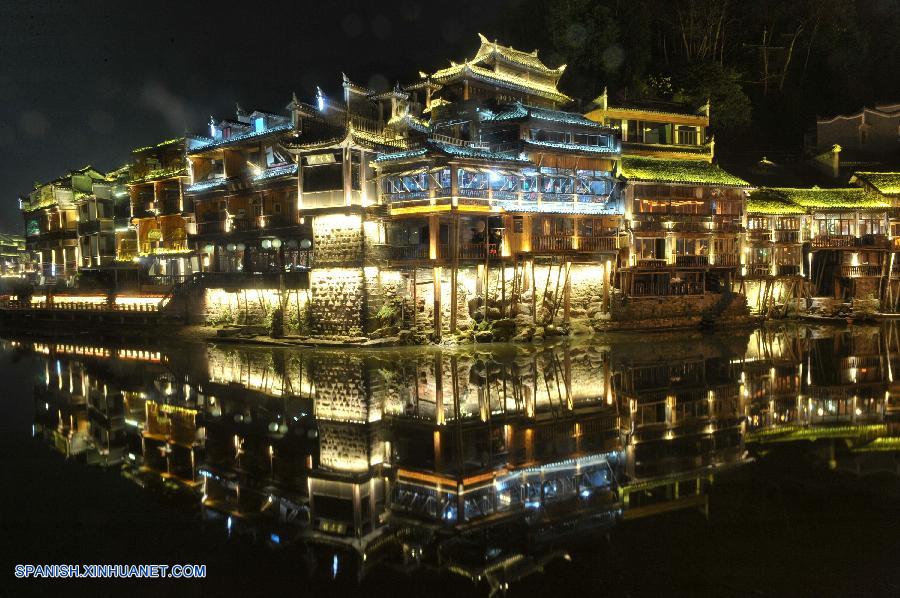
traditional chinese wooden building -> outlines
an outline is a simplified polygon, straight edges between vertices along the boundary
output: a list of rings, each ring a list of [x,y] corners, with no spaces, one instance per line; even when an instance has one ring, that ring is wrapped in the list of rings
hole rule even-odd
[[[117,249],[120,260],[140,260],[148,270],[157,276],[166,276],[175,280],[197,269],[197,263],[191,263],[191,256],[187,242],[187,235],[194,229],[193,207],[185,197],[184,190],[190,175],[186,155],[187,140],[181,137],[133,150],[128,188],[131,204],[132,226],[126,229],[117,228]]]
[[[104,182],[105,176],[89,165],[46,183],[37,184],[28,197],[20,200],[25,223],[27,249],[36,253],[38,257],[41,284],[49,284],[58,281],[71,282],[77,273],[81,260],[78,239],[78,213],[76,201],[92,195],[94,182]]]

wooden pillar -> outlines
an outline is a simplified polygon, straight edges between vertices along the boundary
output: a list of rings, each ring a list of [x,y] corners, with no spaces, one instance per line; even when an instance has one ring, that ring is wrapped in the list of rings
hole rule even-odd
[[[367,184],[367,179],[366,172],[367,168],[366,163],[366,157],[365,150],[361,149],[359,151],[359,168],[360,190],[360,201],[363,206],[368,205]],[[351,184],[352,182],[352,164],[351,166]]]
[[[601,313],[608,313],[609,289],[609,284],[606,271],[606,266],[601,264],[600,268],[600,272],[602,288],[601,303]]]
[[[433,318],[434,322],[434,335],[436,340],[440,340],[442,333],[441,295],[441,282],[442,268],[439,266],[433,266],[433,282],[434,300],[433,302],[434,314]]]
[[[453,335],[457,332],[458,288],[458,269],[459,247],[459,231],[460,225],[458,212],[454,212],[451,225],[451,238],[450,238],[452,257],[451,280],[451,290],[450,307],[451,311],[450,318],[450,330]]]
[[[417,329],[417,316],[418,312],[417,293],[417,270],[414,266],[412,270],[411,281],[411,293],[413,308],[413,314],[412,329],[415,330]]]
[[[346,206],[350,206],[352,202],[352,165],[351,150],[349,146],[342,147],[342,174],[343,184],[344,202]]]
[[[436,260],[440,257],[439,254],[439,243],[440,217],[436,214],[430,214],[428,217],[429,239],[429,259]]]
[[[298,212],[303,209],[303,173],[304,169],[302,157],[298,155],[296,158],[297,162],[297,210]]]
[[[435,423],[440,426],[444,424],[444,413],[442,357],[441,353],[436,353],[433,361],[435,384]]]

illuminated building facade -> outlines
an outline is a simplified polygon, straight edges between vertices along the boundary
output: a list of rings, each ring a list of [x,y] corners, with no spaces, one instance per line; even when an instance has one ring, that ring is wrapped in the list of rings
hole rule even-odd
[[[900,194],[895,172],[859,172],[845,189],[758,188],[716,165],[708,104],[696,109],[669,103],[611,101],[605,90],[585,115],[572,111],[573,100],[557,88],[566,66],[548,67],[535,52],[524,52],[481,37],[474,56],[387,90],[370,90],[344,77],[334,98],[319,89],[308,104],[294,96],[283,113],[237,108],[233,118],[211,120],[202,135],[177,138],[133,151],[130,166],[105,176],[89,167],[37,188],[23,204],[29,250],[37,252],[43,283],[94,269],[116,290],[131,280],[143,292],[170,293],[193,322],[262,326],[277,335],[287,333],[397,339],[402,344],[458,335],[465,340],[525,340],[568,332],[746,322],[749,308],[766,315],[783,315],[808,296],[896,312],[900,296],[900,275],[895,275],[895,240],[900,221],[892,215]]]
[[[173,281],[200,269],[197,258],[189,252],[187,237],[194,228],[194,210],[185,196],[184,189],[189,179],[189,169],[185,152],[188,142],[184,137],[164,141],[155,145],[138,148],[132,151],[128,185],[128,195],[130,199],[130,226],[116,226],[117,252],[119,261],[140,260],[151,275],[166,277]]]
[[[123,167],[107,174],[102,180],[93,181],[91,194],[77,200],[78,222],[77,226],[79,249],[81,260],[79,267],[83,270],[110,266],[117,258],[117,231],[129,227],[130,207],[126,185],[128,178],[128,167]]]
[[[78,210],[76,202],[92,195],[94,182],[105,182],[105,176],[90,165],[48,182],[36,184],[32,192],[20,201],[25,223],[27,249],[37,255],[40,280],[45,283],[70,282],[78,272],[81,259],[78,238]]]
[[[708,137],[709,103],[694,111],[681,105],[640,102],[612,105],[605,90],[593,103],[597,106],[586,114],[587,118],[619,130],[622,146],[622,160],[617,174],[625,181],[623,231],[630,241],[621,253],[621,290],[625,296],[694,295],[720,291],[741,273],[741,252],[745,220],[746,191],[751,184],[713,164],[715,142]]]

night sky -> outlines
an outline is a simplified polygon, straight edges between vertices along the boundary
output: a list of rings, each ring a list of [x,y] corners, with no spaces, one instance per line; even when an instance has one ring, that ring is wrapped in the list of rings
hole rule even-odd
[[[472,55],[478,46],[477,31],[488,29],[516,0],[493,1],[455,0],[451,3],[419,2],[355,2],[351,1],[232,3],[214,2],[30,1],[0,0],[0,153],[0,178],[6,191],[0,210],[0,232],[21,232],[23,228],[17,198],[28,193],[35,181],[46,181],[89,163],[104,172],[127,162],[133,148],[165,140],[189,130],[202,133],[210,115],[233,116],[235,101],[247,109],[260,108],[282,113],[293,92],[308,100],[318,84],[328,93],[339,93],[342,70],[357,82],[376,88],[416,80],[418,70],[433,70]]]

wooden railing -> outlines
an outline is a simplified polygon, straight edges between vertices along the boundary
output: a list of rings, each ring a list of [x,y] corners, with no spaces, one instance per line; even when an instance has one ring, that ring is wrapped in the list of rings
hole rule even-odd
[[[740,222],[726,221],[715,220],[714,223],[714,229],[716,232],[731,233],[741,233],[744,229]]]
[[[198,234],[225,233],[225,220],[221,220],[217,221],[197,222],[197,228]]]
[[[52,310],[106,312],[158,312],[161,308],[160,303],[147,303],[123,304],[103,302],[102,303],[66,301],[58,297],[51,302],[32,302],[13,300],[0,301],[0,308],[7,310]]]
[[[800,230],[792,230],[784,229],[782,230],[775,230],[774,239],[776,243],[799,243],[801,240]]]
[[[656,296],[675,296],[698,295],[704,294],[704,283],[696,281],[684,281],[680,282],[670,281],[635,281],[631,291],[631,296],[637,297]]]
[[[801,266],[798,264],[777,264],[776,267],[777,274],[780,276],[795,276],[800,275],[801,271]]]
[[[668,266],[667,260],[663,259],[638,259],[636,262],[636,267],[643,269],[655,269],[664,268]]]
[[[588,253],[608,251],[615,251],[617,247],[617,236],[584,236],[562,235],[539,235],[532,238],[533,252],[581,252]]]
[[[702,255],[680,255],[675,257],[675,265],[681,267],[703,267],[709,265],[709,257]]]
[[[765,262],[755,262],[757,263],[747,264],[746,268],[749,275],[760,276],[767,276],[771,274],[771,263]]]
[[[422,245],[394,245],[389,247],[388,255],[395,260],[425,260],[430,258],[429,245],[426,244]]]
[[[816,248],[833,248],[854,247],[856,243],[856,237],[852,235],[817,235],[812,241],[812,246]]]
[[[882,271],[882,267],[878,265],[868,264],[862,265],[842,265],[841,270],[841,275],[845,277],[855,278],[860,277],[876,277],[881,276]]]
[[[740,266],[740,256],[736,254],[716,254],[714,258],[714,264],[717,266]]]

